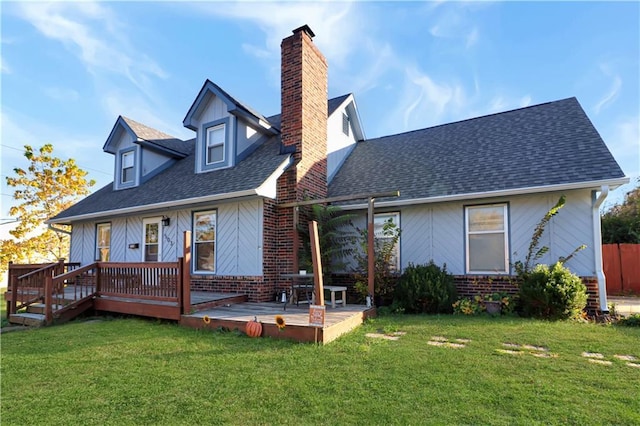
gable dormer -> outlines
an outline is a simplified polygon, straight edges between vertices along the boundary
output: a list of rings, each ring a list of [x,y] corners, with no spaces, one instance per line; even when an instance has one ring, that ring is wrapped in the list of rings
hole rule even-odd
[[[125,117],[119,116],[102,150],[115,155],[114,168],[114,177],[113,186],[114,190],[120,190],[135,187],[143,183],[171,165],[177,160],[186,156],[186,144],[181,140]]]
[[[247,106],[236,100],[210,80],[206,80],[203,86],[188,112],[183,121],[184,126],[196,132],[196,143],[195,168],[197,173],[232,167],[252,152],[262,143],[279,132],[265,117],[257,113]]]
[[[355,146],[356,143],[365,139],[364,133],[353,94],[349,94],[328,100],[327,145],[327,182],[331,181]]]

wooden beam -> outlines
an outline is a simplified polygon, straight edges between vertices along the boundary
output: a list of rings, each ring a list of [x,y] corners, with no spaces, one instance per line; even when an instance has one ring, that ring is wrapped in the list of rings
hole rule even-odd
[[[51,324],[53,320],[53,296],[52,292],[53,290],[53,278],[49,273],[45,278],[45,283],[44,287],[45,295],[45,321],[47,325]]]
[[[292,257],[293,268],[292,273],[297,273],[299,270],[299,262],[298,258],[299,242],[299,234],[298,230],[299,218],[299,210],[298,206],[294,206],[293,211],[293,226]]]
[[[316,220],[309,223],[309,230],[311,246],[313,270],[314,275],[315,305],[324,306],[324,299],[323,276],[321,257],[318,234],[318,229]]]
[[[367,257],[368,261],[368,289],[372,306],[374,305],[375,277],[375,263],[374,240],[374,198],[370,197],[368,203],[368,217],[367,221],[368,225],[367,231],[368,243]]]
[[[284,203],[277,205],[278,208],[282,208],[300,206],[319,204],[330,203],[344,201],[349,201],[361,199],[378,198],[397,197],[400,195],[400,191],[392,191],[390,192],[379,193],[369,194],[360,194],[345,196],[341,196],[318,199],[308,200],[293,202]]]
[[[17,282],[18,278],[17,275],[10,275],[11,301],[9,307],[8,305],[7,318],[16,313],[17,299],[18,299],[17,290],[18,287]]]
[[[182,277],[182,304],[181,311],[187,313],[191,310],[190,287],[190,280],[191,258],[191,231],[184,231],[183,246],[183,255],[182,262],[183,260]]]

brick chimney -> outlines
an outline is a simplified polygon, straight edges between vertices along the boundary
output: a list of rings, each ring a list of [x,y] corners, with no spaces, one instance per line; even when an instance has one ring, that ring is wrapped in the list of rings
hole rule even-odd
[[[281,193],[282,197],[280,201],[302,200],[305,195],[314,198],[323,198],[327,196],[327,98],[328,94],[327,71],[327,61],[312,40],[315,33],[305,25],[294,30],[292,35],[284,39],[281,44],[282,61],[281,66],[281,136],[283,145],[287,147],[295,147],[295,169],[290,170],[288,194]]]

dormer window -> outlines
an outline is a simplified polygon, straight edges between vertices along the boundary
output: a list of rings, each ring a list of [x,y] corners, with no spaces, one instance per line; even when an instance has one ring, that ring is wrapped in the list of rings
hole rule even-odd
[[[233,146],[234,145],[233,136],[234,127],[231,121],[230,117],[226,117],[202,124],[198,137],[198,157],[196,169],[197,172],[205,172],[229,167],[234,165],[233,158],[234,153]]]
[[[347,136],[349,136],[350,130],[350,121],[349,116],[345,113],[343,113],[342,116],[343,120],[342,121],[342,129],[343,133]]]
[[[224,162],[225,160],[225,145],[226,133],[225,124],[223,123],[208,128],[206,132],[206,164],[209,165]]]
[[[132,183],[134,180],[134,151],[129,151],[121,155],[121,184]]]

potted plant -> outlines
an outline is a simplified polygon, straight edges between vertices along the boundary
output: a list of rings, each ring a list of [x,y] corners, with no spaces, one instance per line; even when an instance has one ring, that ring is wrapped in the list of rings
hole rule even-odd
[[[502,307],[502,295],[496,292],[491,294],[485,295],[483,303],[485,308],[486,312],[492,315],[500,314]]]

